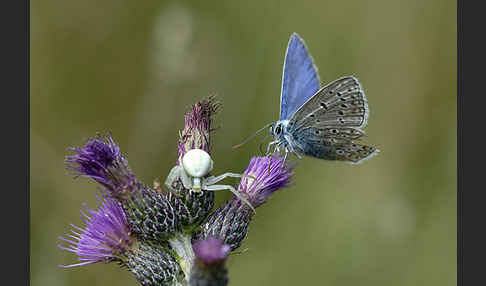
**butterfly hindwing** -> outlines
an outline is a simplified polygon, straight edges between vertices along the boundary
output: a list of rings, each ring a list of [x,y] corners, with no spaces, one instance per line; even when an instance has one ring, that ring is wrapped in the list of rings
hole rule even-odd
[[[351,139],[358,138],[364,134],[360,131],[352,128],[348,129],[322,128],[308,127],[307,128],[297,130],[292,137],[295,142],[291,142],[299,147],[298,151],[306,155],[323,159],[332,160],[347,161],[353,163],[357,163],[373,156],[380,150],[372,146],[365,145],[351,141]]]
[[[289,41],[285,57],[282,79],[281,99],[280,120],[284,120],[288,119],[310,98],[320,89],[320,81],[316,66],[314,64],[313,60],[308,51],[303,40],[295,33],[291,37]]]
[[[347,76],[336,80],[325,86],[321,89],[298,110],[290,120],[289,124],[295,129],[300,128],[305,128],[306,126],[327,127],[331,126],[340,127],[350,127],[358,129],[365,127],[369,113],[366,97],[357,79],[351,76]]]

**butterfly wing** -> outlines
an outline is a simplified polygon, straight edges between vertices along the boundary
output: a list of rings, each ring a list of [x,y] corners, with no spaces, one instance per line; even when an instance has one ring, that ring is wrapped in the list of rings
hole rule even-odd
[[[323,159],[345,161],[353,163],[358,163],[375,155],[379,150],[372,146],[365,145],[351,141],[352,137],[347,134],[341,133],[341,136],[336,136],[331,132],[337,129],[324,129],[313,127],[310,127],[298,130],[293,135],[294,140],[296,145],[300,147],[296,148],[305,155]],[[327,134],[327,137],[322,134]]]
[[[347,76],[336,80],[328,84],[321,89],[311,98],[297,110],[291,118],[289,123],[295,124],[295,128],[306,126],[310,124],[323,127],[335,126],[352,127],[360,129],[366,126],[369,113],[366,97],[359,82],[355,77]]]
[[[310,98],[320,89],[320,81],[316,66],[314,64],[313,60],[308,51],[303,40],[294,32],[289,41],[285,58],[282,78],[281,99],[280,120],[287,120]]]
[[[354,142],[351,140],[360,138],[365,133],[360,129],[366,126],[369,113],[366,97],[358,80],[352,76],[348,76],[336,80],[325,86],[320,90],[301,107],[294,114],[289,121],[288,126],[288,131],[292,136],[299,150],[307,155],[330,160],[342,160],[357,163],[376,154],[379,150],[374,147],[360,144]]]

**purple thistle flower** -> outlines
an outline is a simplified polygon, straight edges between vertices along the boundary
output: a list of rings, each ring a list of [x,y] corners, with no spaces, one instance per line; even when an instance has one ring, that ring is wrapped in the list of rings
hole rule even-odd
[[[254,177],[255,179],[247,177],[243,177],[240,182],[238,190],[246,195],[251,203],[256,207],[264,203],[269,195],[278,190],[289,186],[292,174],[293,165],[284,165],[284,159],[280,157],[254,157],[252,158],[248,167],[243,174]],[[235,195],[233,198],[236,200],[238,199]]]
[[[121,205],[110,197],[108,193],[102,193],[102,199],[98,195],[99,202],[99,206],[98,210],[93,210],[84,205],[88,214],[81,212],[84,217],[85,228],[81,228],[71,224],[72,228],[71,233],[59,238],[69,244],[68,246],[57,245],[61,249],[75,253],[81,263],[74,264],[63,266],[59,266],[65,268],[86,265],[99,262],[109,262],[116,261],[121,262],[122,258],[129,249],[133,241],[130,235],[127,219]]]
[[[91,178],[104,186],[111,192],[114,197],[121,197],[127,190],[132,191],[139,188],[140,184],[128,166],[127,161],[120,152],[120,148],[113,140],[111,136],[105,137],[99,135],[95,138],[90,138],[84,147],[80,148],[69,148],[77,154],[75,154],[67,157],[65,161],[68,168],[73,171],[76,176]]]
[[[188,151],[196,148],[204,150],[210,154],[210,138],[209,134],[211,130],[211,117],[217,112],[221,105],[221,102],[216,101],[214,97],[209,97],[209,98],[198,101],[185,116],[185,124],[184,128],[181,132],[178,148],[178,157],[184,154]]]
[[[206,238],[208,239],[198,241],[193,244],[193,247],[196,257],[202,261],[206,264],[212,264],[220,262],[226,259],[227,256],[231,249],[229,245],[225,244],[223,240],[212,237]]]

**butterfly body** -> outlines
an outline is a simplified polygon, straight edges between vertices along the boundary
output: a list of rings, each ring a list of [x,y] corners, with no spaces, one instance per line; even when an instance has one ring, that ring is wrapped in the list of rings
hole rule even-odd
[[[374,147],[360,144],[353,141],[365,135],[361,129],[366,126],[369,113],[366,97],[358,80],[352,76],[343,77],[332,82],[321,88],[317,69],[302,39],[295,32],[290,39],[285,58],[282,83],[280,119],[271,125],[270,132],[274,139],[269,145],[267,151],[268,153],[273,145],[279,152],[282,148],[287,153],[293,153],[297,155],[304,155],[321,159],[346,161],[352,163],[358,163],[374,155],[379,151]]]
[[[290,131],[288,124],[289,124],[289,120],[279,120],[271,125],[270,130],[271,135],[273,136],[275,140],[269,144],[269,147],[273,145],[277,148],[277,150],[283,149],[295,153],[301,153],[299,146],[294,143],[295,139]]]

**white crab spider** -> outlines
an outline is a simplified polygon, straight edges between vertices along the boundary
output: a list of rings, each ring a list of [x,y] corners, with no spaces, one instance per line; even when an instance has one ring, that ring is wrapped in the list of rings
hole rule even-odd
[[[219,176],[212,176],[206,177],[213,168],[213,161],[208,153],[201,149],[192,149],[185,153],[181,161],[181,157],[179,157],[179,165],[173,167],[170,172],[164,184],[172,191],[174,191],[173,184],[175,182],[180,178],[185,188],[195,192],[200,192],[203,190],[211,191],[226,190],[230,191],[249,206],[254,212],[255,210],[251,203],[240,193],[233,187],[228,185],[213,185],[227,177],[235,177],[240,178],[248,175],[232,173],[225,173]]]

